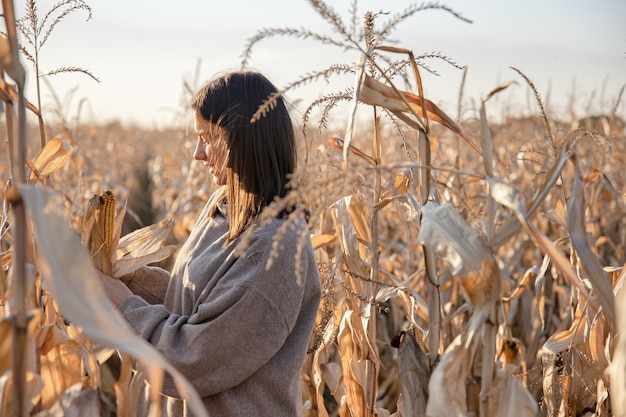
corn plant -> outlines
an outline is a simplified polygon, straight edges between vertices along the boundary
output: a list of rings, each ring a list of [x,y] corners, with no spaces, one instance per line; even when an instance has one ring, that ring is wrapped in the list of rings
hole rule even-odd
[[[37,107],[31,105],[32,110],[38,118],[41,148],[43,149],[47,141],[47,137],[43,115],[41,111],[42,107],[40,82],[42,78],[64,73],[82,73],[98,82],[100,81],[92,72],[85,68],[74,66],[65,66],[43,72],[40,60],[40,52],[48,41],[55,27],[66,17],[76,11],[86,11],[88,21],[91,17],[91,7],[84,0],[64,0],[55,4],[41,16],[38,10],[36,0],[26,0],[25,5],[25,14],[21,17],[13,16],[16,27],[26,43],[18,43],[18,47],[22,56],[33,65]]]
[[[352,103],[343,135],[331,135],[327,143],[328,154],[316,154],[298,178],[303,206],[313,207],[311,218],[324,292],[316,335],[303,376],[309,382],[308,415],[370,416],[377,415],[419,416],[496,415],[566,415],[590,408],[606,416],[623,400],[623,386],[608,386],[602,375],[612,357],[621,360],[619,350],[609,348],[616,320],[615,295],[624,280],[624,249],[617,249],[618,257],[601,261],[586,237],[585,190],[606,177],[607,206],[623,215],[624,205],[612,191],[623,187],[624,177],[603,164],[596,175],[584,174],[581,159],[588,156],[584,138],[598,137],[581,129],[557,132],[533,83],[520,69],[512,68],[534,94],[545,131],[520,149],[512,149],[510,144],[495,144],[486,110],[490,98],[514,84],[510,81],[497,87],[482,100],[471,136],[424,95],[420,72],[431,70],[422,62],[431,55],[416,56],[411,50],[388,43],[388,35],[396,25],[419,11],[438,8],[464,20],[458,13],[437,3],[411,6],[376,27],[385,14],[366,12],[362,29],[357,29],[357,1],[352,2],[349,26],[327,2],[309,1],[315,12],[330,25],[332,36],[302,28],[263,28],[250,38],[243,52],[242,67],[246,66],[259,42],[274,35],[313,40],[355,53],[355,62],[334,64],[308,73],[285,86],[276,97],[306,83],[330,79],[337,74],[353,74],[355,84],[312,102],[302,114],[305,136],[313,107],[324,107],[318,125],[324,129],[338,101]],[[361,106],[370,106],[372,122],[369,151],[355,135],[356,111]],[[536,313],[521,325],[523,310],[534,304]],[[535,165],[530,189],[523,164]],[[556,205],[561,215],[545,217],[540,212]],[[272,106],[272,96],[258,109],[259,118]],[[446,131],[459,138],[454,147]],[[455,66],[454,61],[439,54],[435,56]]]

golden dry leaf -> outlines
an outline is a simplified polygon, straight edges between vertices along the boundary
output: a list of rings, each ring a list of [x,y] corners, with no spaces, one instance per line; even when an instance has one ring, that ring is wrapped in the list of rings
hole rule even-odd
[[[5,317],[0,321],[0,376],[10,370],[12,365],[12,355],[11,351],[13,343],[13,325],[11,321],[15,319],[11,316]],[[39,325],[41,320],[41,311],[37,310],[32,310],[28,312],[27,335],[28,333],[27,344],[23,350],[23,354],[35,352],[36,348],[35,338],[37,334]],[[34,371],[36,368],[36,358],[32,355],[27,355],[26,364],[26,368]]]
[[[14,390],[12,374],[11,372],[7,372],[0,376],[0,416],[17,416],[18,414],[14,404],[13,403],[13,392]],[[25,377],[26,386],[25,399],[26,403],[24,409],[25,415],[30,415],[32,410],[39,401],[40,396],[39,393],[42,387],[41,377],[33,372],[27,370]]]
[[[403,410],[402,416],[407,416],[422,417],[426,415],[426,407],[428,400],[428,386],[430,375],[430,365],[427,356],[410,333],[404,333],[401,337],[398,352],[398,376],[401,388],[401,404],[397,406]]]
[[[461,334],[448,346],[439,363],[434,369],[430,378],[428,389],[429,396],[426,411],[426,417],[453,417],[466,416],[468,410],[466,385],[469,381],[472,363],[478,342],[478,338],[469,339],[469,347]]]
[[[568,205],[567,218],[568,229],[570,233],[571,242],[575,249],[586,275],[602,306],[605,314],[610,324],[615,323],[615,301],[612,286],[607,274],[603,269],[597,256],[594,254],[587,241],[587,235],[585,227],[585,209],[584,188],[578,168],[576,166],[576,173],[572,190]]]
[[[9,266],[11,262],[11,259],[12,249],[8,251],[1,256],[0,257],[0,267],[4,269],[7,269]]]
[[[559,354],[566,351],[582,342],[586,331],[586,322],[587,318],[581,312],[579,306],[576,312],[577,316],[568,330],[560,331],[555,333],[548,339],[539,352],[543,366],[544,380],[543,379],[544,395],[544,401],[548,410],[556,410],[558,407],[558,398],[562,393],[558,387],[560,386],[560,374],[557,369],[556,360]]]
[[[81,383],[76,383],[66,391],[63,395],[53,406],[46,410],[37,413],[34,417],[61,417],[96,416],[100,415],[100,406],[98,389],[84,388]]]
[[[577,274],[568,260],[558,248],[538,228],[528,221],[527,217],[529,216],[524,199],[520,192],[514,187],[503,182],[499,178],[489,177],[487,180],[489,184],[489,193],[497,202],[512,210],[517,218],[519,224],[524,226],[533,239],[537,247],[550,258],[553,264],[563,275],[568,282],[579,291],[582,296],[588,301],[588,308],[593,315],[599,310],[598,300],[594,297],[590,297],[589,291]]]
[[[498,371],[489,391],[486,417],[512,416],[521,417],[533,417],[537,416],[538,408],[537,402],[530,393],[523,385],[519,377],[512,376],[513,372],[517,372],[517,368],[513,366],[509,366],[508,368]]]
[[[187,399],[192,412],[202,417],[209,417],[200,398],[190,383],[150,344],[135,334],[116,308],[103,296],[104,291],[94,268],[89,254],[70,227],[70,223],[63,209],[62,198],[51,190],[29,186],[22,186],[19,190],[34,228],[34,234],[38,249],[37,265],[42,274],[45,287],[57,301],[61,313],[73,323],[81,328],[86,336],[93,342],[105,347],[112,347],[133,356],[146,372],[146,376],[152,387],[159,388],[162,384],[165,370],[171,375],[178,390],[182,397]],[[159,395],[156,389],[152,391],[155,399]],[[152,405],[159,406],[158,401]]]
[[[338,339],[343,374],[343,381],[346,392],[346,403],[351,416],[374,417],[373,411],[374,405],[370,401],[376,397],[376,393],[372,392],[377,377],[379,362],[377,345],[367,338],[367,330],[369,318],[358,315],[354,310],[347,310],[342,318],[339,330]]]
[[[43,389],[41,393],[41,401],[43,409],[48,409],[62,396],[67,389],[73,385],[82,381],[83,375],[82,371],[83,349],[77,342],[71,339],[56,326],[52,325],[42,329],[43,342],[40,349],[40,363],[41,367],[40,374],[43,381]]]
[[[345,275],[346,285],[354,294],[358,294],[368,300],[375,296],[372,292],[372,285],[361,278],[370,276],[370,267],[367,261],[369,247],[359,239],[367,239],[369,232],[360,201],[353,196],[349,196],[341,199],[333,204],[331,212],[341,250],[347,273]],[[368,314],[369,304],[353,297],[360,306],[350,306],[354,309],[360,309],[363,315]],[[359,226],[354,225],[354,221],[358,222]]]
[[[88,243],[92,234],[92,230],[96,221],[97,211],[101,206],[102,202],[99,195],[95,194],[90,199],[88,203],[80,217],[80,221],[79,225],[80,231],[80,238],[84,245],[88,245]],[[94,253],[90,247],[90,252]]]
[[[359,59],[356,70],[354,88],[351,110],[349,114],[345,135],[345,142],[343,146],[343,155],[344,163],[347,161],[354,129],[355,122],[358,103],[361,90],[363,87],[363,79],[366,77],[365,72],[366,54],[362,53]]]
[[[339,137],[328,137],[328,144],[333,151],[343,154],[344,146],[344,139]],[[369,163],[369,164],[376,165],[376,161],[370,156],[365,153],[353,145],[349,145],[348,148],[350,153],[351,153]]]
[[[310,368],[306,365],[309,361],[308,357],[304,366],[308,369],[310,369],[308,377],[309,390],[311,405],[310,407],[305,408],[304,413],[305,417],[328,417],[328,412],[325,406],[324,394],[325,388],[328,383],[327,378],[323,376],[320,361],[322,357],[326,357],[326,354],[322,355],[320,350],[316,350],[310,358],[311,364]]]
[[[414,326],[421,331],[424,332],[428,322],[428,306],[426,302],[419,293],[415,292],[415,290],[408,286],[398,285],[391,286],[381,286],[376,295],[376,301],[383,303],[392,298],[399,298],[403,304],[407,315],[406,319]]]
[[[610,366],[606,369],[610,377],[610,383],[611,403],[613,410],[615,416],[622,416],[626,415],[626,284],[626,265],[622,270],[618,282],[616,300],[616,321],[617,340],[614,348]]]
[[[313,249],[315,250],[322,247],[327,247],[336,242],[337,238],[337,234],[321,234],[317,235],[312,235],[311,238]]]
[[[504,90],[514,83],[514,81],[509,81],[501,84],[490,92],[482,101],[484,103],[490,99],[496,94]]]
[[[34,169],[30,174],[30,180],[37,178],[40,180],[47,177],[57,170],[61,168],[66,164],[73,152],[73,147],[63,140],[59,138],[52,138],[45,146],[39,155],[35,160],[33,164]]]
[[[377,204],[375,204],[374,209],[379,210],[386,206],[392,201],[396,199],[405,197],[408,190],[411,182],[409,178],[408,169],[400,173],[395,175],[393,184],[391,188],[384,191],[381,196]]]
[[[134,373],[132,368],[133,360],[130,355],[121,354],[121,363],[120,376],[114,387],[117,409],[117,417],[135,417],[138,403],[144,387],[143,382],[143,373]]]
[[[0,375],[4,374],[7,371],[11,368],[11,357],[12,335],[12,328],[10,323],[8,319],[5,318],[0,321]]]
[[[512,209],[518,215],[509,217],[498,229],[494,237],[490,241],[490,245],[496,249],[518,232],[524,222],[521,221],[520,214],[524,217],[528,219],[532,218],[537,210],[548,196],[556,183],[561,177],[562,170],[570,157],[570,150],[569,143],[566,142],[561,148],[560,153],[558,158],[548,171],[543,182],[535,193],[533,199],[527,206],[522,195],[513,187],[504,183],[499,177],[487,177],[490,195],[501,204]]]
[[[369,76],[365,76],[362,87],[358,96],[359,100],[367,104],[384,107],[391,111],[404,121],[410,123],[410,110],[402,99],[393,88]],[[411,93],[402,91],[401,94],[415,112],[422,118],[426,117],[441,124],[455,133],[465,140],[477,153],[482,154],[482,152],[476,143],[447,115],[431,101],[425,98],[424,99],[426,110],[422,106],[422,102],[419,96]],[[412,127],[418,128],[419,125],[412,124]]]
[[[346,257],[346,261],[351,270],[358,273],[366,271],[367,267],[362,256],[362,251],[360,248],[362,239],[367,239],[367,235],[363,236],[363,228],[367,227],[364,219],[358,215],[363,213],[359,210],[360,204],[357,198],[357,202],[353,204],[354,196],[348,196],[334,203],[332,212],[331,212],[337,233],[338,238],[343,252]],[[353,219],[357,219],[360,225],[361,237],[353,223]]]
[[[321,367],[321,372],[323,381],[325,381],[337,403],[341,403],[341,399],[345,394],[345,388],[342,382],[342,372],[341,365],[336,362],[328,362]]]
[[[370,240],[370,232],[369,225],[365,211],[365,207],[361,199],[356,196],[351,197],[349,207],[349,212],[356,235],[359,242],[368,247]]]
[[[535,266],[526,271],[522,279],[518,285],[510,295],[502,297],[502,301],[509,302],[515,299],[520,296],[524,291],[529,283],[538,275],[539,269]]]
[[[18,101],[18,94],[14,86],[8,83],[0,77],[0,98],[4,101],[11,100],[15,102]],[[33,104],[27,100],[25,100],[25,107],[35,115],[40,115],[39,109]]]
[[[492,251],[481,238],[479,234],[471,228],[449,203],[441,206],[435,203],[429,202],[422,209],[422,221],[418,239],[421,243],[434,249],[436,253],[450,264],[453,274],[457,276],[469,298],[474,309],[484,311],[488,310],[493,305],[500,295],[500,274]]]

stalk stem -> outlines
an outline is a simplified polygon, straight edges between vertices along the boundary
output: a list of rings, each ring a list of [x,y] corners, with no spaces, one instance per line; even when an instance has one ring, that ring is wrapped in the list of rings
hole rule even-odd
[[[371,311],[368,329],[368,337],[374,346],[376,346],[377,332],[377,311],[376,298],[378,286],[379,255],[378,251],[379,241],[378,222],[379,216],[378,209],[374,208],[372,214],[370,227],[371,235],[371,269],[370,273],[371,287],[372,292],[371,296],[372,302],[370,306]],[[372,377],[369,379],[370,383],[369,391],[371,396],[368,401],[373,416],[378,392],[378,372],[376,364],[371,360],[367,363],[373,368]],[[376,165],[380,165],[381,153],[379,130],[379,120],[376,113],[376,107],[374,107],[374,129],[373,148]],[[374,178],[374,190],[373,201],[375,206],[379,202],[381,193],[381,174],[380,170],[376,170]]]
[[[25,401],[26,389],[26,347],[27,339],[26,290],[26,216],[24,204],[18,191],[14,188],[7,192],[7,199],[11,204],[14,221],[15,232],[12,275],[12,281],[13,295],[11,304],[12,310],[12,362],[13,399],[16,409],[16,417],[26,417]]]
[[[422,246],[424,254],[427,274],[428,278],[428,309],[429,316],[428,325],[429,333],[428,337],[429,361],[432,369],[439,355],[440,331],[441,322],[440,311],[440,301],[439,280],[436,269],[436,261],[435,256],[431,248],[427,246]]]

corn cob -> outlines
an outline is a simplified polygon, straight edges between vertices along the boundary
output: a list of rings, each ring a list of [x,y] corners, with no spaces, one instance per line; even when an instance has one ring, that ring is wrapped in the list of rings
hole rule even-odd
[[[86,210],[81,221],[81,235],[89,250],[95,267],[107,275],[111,275],[113,270],[113,264],[110,253],[111,244],[112,246],[116,203],[114,195],[110,191],[106,191],[99,195],[94,195],[89,202]]]
[[[115,215],[116,201],[112,192],[107,190],[103,193],[100,196],[102,203],[101,207],[98,212],[98,225],[100,228],[102,234],[103,242],[106,247],[107,253],[110,253],[110,249],[112,244]]]

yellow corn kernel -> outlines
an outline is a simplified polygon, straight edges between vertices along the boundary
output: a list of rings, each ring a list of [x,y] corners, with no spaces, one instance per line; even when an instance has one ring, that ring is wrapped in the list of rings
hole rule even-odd
[[[111,191],[106,191],[100,195],[102,204],[99,213],[98,223],[102,232],[103,243],[105,244],[107,251],[111,248],[113,237],[113,233],[115,218],[116,199]]]

